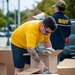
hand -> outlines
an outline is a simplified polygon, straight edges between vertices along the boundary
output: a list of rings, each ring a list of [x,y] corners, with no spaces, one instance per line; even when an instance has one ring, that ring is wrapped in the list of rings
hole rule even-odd
[[[56,51],[51,47],[48,48],[45,49],[47,50],[43,50],[42,53],[49,54],[51,54]]]
[[[38,68],[41,69],[42,74],[44,71],[44,69],[48,69],[48,67],[46,67],[44,63],[43,64],[42,59],[38,64]]]
[[[52,52],[48,50],[43,50],[42,53],[47,54],[52,54]]]
[[[49,48],[47,48],[45,49],[52,52],[52,53],[56,51],[51,47],[47,47]]]

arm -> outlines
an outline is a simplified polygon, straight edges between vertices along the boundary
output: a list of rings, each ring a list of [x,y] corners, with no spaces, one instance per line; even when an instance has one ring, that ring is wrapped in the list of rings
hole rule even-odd
[[[37,63],[38,68],[42,70],[42,73],[46,67],[40,58],[38,54],[34,48],[35,46],[36,40],[36,36],[31,32],[32,33],[27,33],[26,40],[27,38],[27,48],[28,52],[30,55]],[[33,41],[33,39],[34,39],[34,40]]]
[[[45,48],[52,47],[52,45],[50,41],[48,42],[44,42],[44,44]]]
[[[38,64],[38,68],[41,69],[41,70],[43,74],[44,69],[47,68],[40,58],[39,57],[36,51],[37,50],[32,49],[34,48],[28,47],[27,49],[29,53],[32,57]]]
[[[49,34],[45,36],[44,39],[43,43],[45,47],[45,48],[52,47],[52,45],[50,41],[50,38],[51,34]]]
[[[29,53],[36,62],[39,63],[41,62],[41,60],[38,55],[35,49],[34,49],[30,47],[27,48],[27,49]]]
[[[44,44],[44,45],[46,49],[47,50],[43,50],[44,54],[45,53],[51,54],[56,51],[52,48],[52,45],[50,41],[45,43]]]

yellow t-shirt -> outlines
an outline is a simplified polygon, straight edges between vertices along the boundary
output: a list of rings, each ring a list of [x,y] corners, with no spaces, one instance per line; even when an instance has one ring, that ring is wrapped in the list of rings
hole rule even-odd
[[[40,30],[39,28],[41,23],[41,21],[37,20],[32,20],[34,21],[29,21],[23,24],[14,31],[11,37],[11,42],[15,45],[21,48],[27,49],[27,47],[30,47],[34,48],[40,44],[40,42],[47,42],[51,39],[48,38],[50,38],[50,34],[46,35],[43,35]]]

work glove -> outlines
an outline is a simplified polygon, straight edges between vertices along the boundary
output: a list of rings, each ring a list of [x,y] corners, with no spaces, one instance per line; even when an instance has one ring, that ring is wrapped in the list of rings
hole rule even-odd
[[[47,48],[45,49],[52,52],[52,53],[56,51],[51,47],[47,47],[49,48]]]
[[[47,54],[51,54],[56,51],[51,47],[48,48],[45,49],[47,50],[43,50],[42,53]]]

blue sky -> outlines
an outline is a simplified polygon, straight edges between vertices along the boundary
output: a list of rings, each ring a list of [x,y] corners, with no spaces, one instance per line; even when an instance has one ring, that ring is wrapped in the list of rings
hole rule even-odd
[[[32,9],[33,7],[33,3],[35,7],[37,4],[35,1],[39,2],[43,0],[20,0],[20,11],[25,10],[27,8]],[[13,10],[18,9],[18,0],[9,0],[9,11],[15,11]],[[4,13],[8,12],[7,11],[7,4],[6,0],[0,0],[0,8],[4,9]],[[4,7],[3,8],[3,6],[4,6]]]

